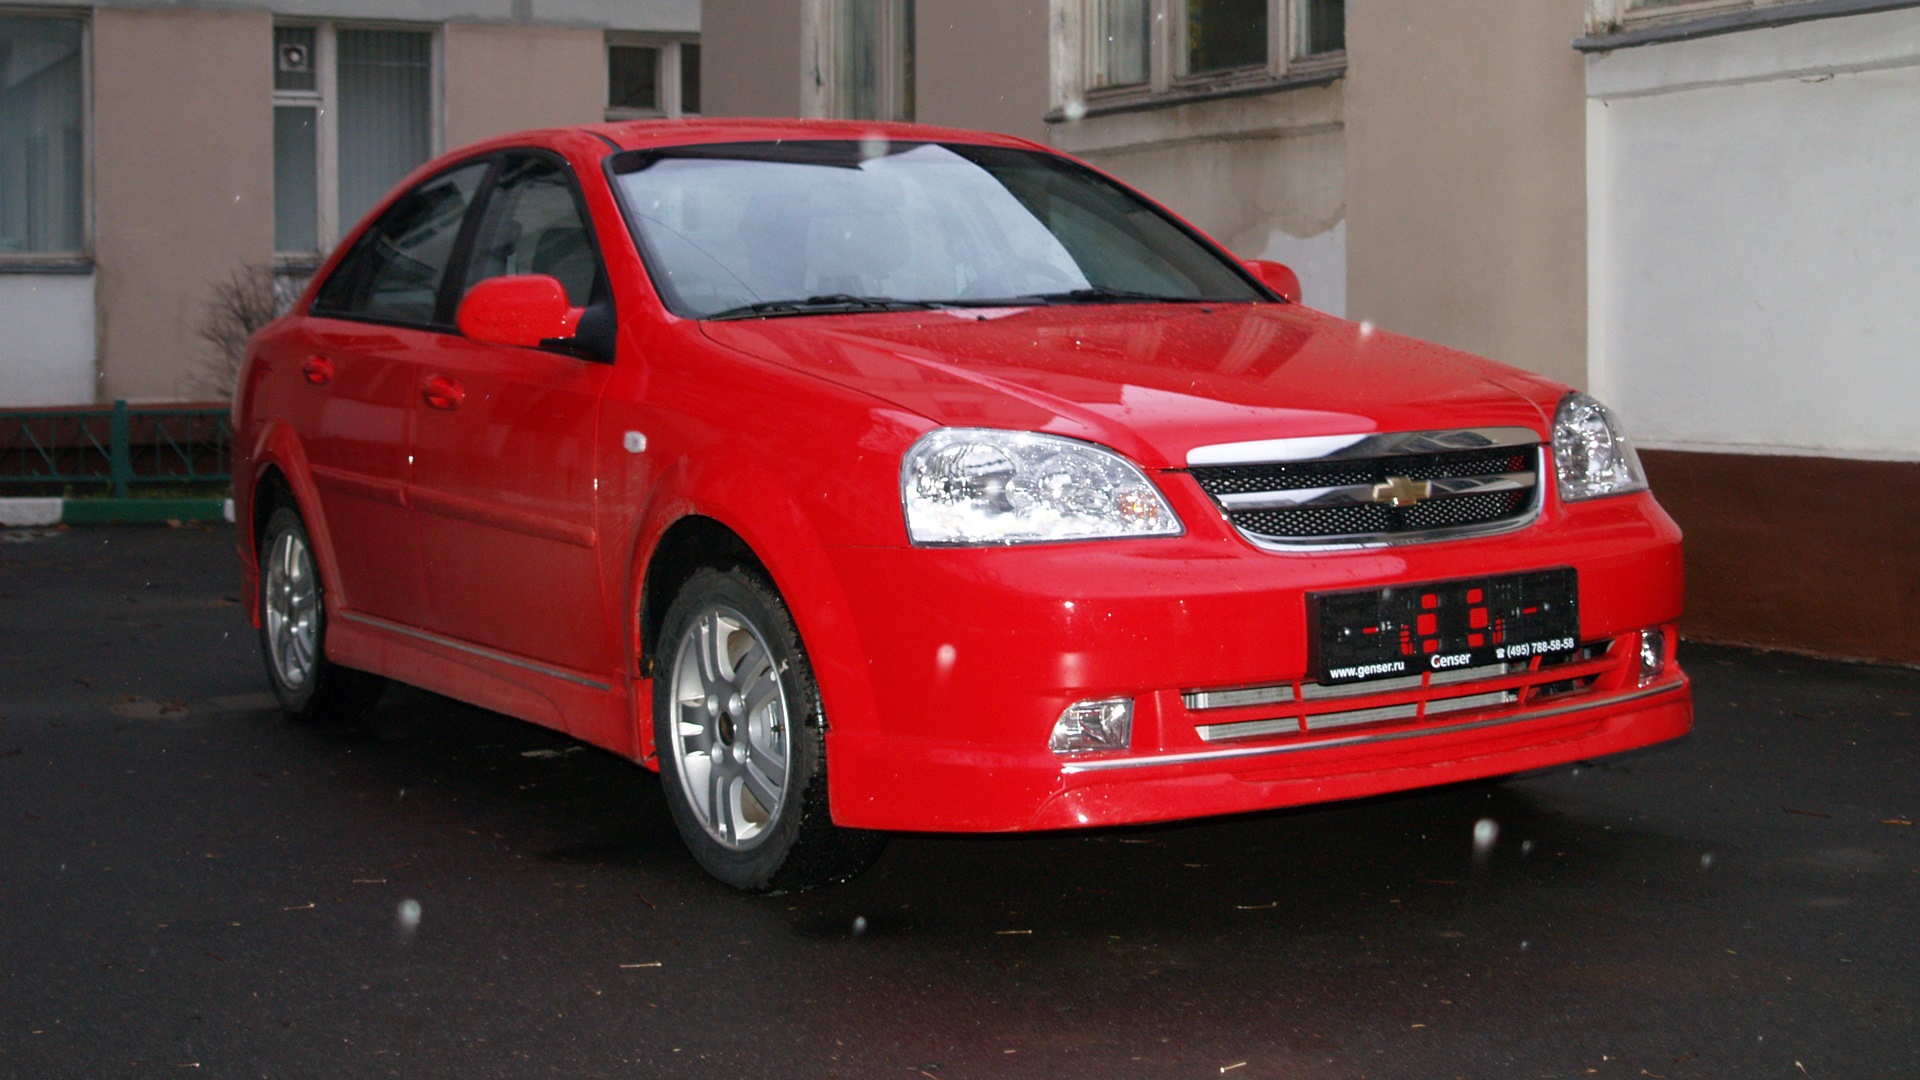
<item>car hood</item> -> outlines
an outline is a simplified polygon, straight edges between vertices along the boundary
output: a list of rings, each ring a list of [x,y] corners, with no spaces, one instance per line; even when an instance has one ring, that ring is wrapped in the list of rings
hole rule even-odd
[[[1464,427],[1519,426],[1542,432],[1564,387],[1496,363],[1290,304],[1135,304],[831,315],[704,323],[709,339],[746,354],[805,371],[920,414],[939,425],[996,427],[1050,432],[1107,444],[1151,468],[1183,468],[1194,447],[1266,439]]]

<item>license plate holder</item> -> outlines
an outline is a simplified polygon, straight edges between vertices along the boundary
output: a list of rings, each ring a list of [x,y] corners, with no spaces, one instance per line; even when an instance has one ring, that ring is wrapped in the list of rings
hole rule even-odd
[[[1351,683],[1572,653],[1579,639],[1577,572],[1569,566],[1536,571],[1366,589],[1307,593],[1312,676],[1322,684]]]

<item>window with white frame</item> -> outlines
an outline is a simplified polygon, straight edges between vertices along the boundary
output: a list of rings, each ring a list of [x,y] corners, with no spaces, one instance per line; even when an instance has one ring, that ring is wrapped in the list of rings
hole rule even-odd
[[[86,239],[84,55],[85,23],[79,18],[0,15],[0,260],[27,262],[84,256]]]
[[[700,115],[700,45],[695,39],[617,32],[607,35],[609,85],[606,118],[610,120]]]
[[[802,88],[807,115],[839,118],[911,121],[915,114],[915,0],[809,0],[806,9],[805,33],[811,58]]]
[[[288,260],[309,259],[327,249],[402,177],[435,154],[438,141],[438,109],[435,69],[436,40],[433,31],[316,23],[275,25],[274,37],[275,251]]]
[[[1077,26],[1069,22],[1066,33],[1079,39],[1068,55],[1077,55],[1081,68],[1077,84],[1082,93],[1116,99],[1176,96],[1219,87],[1277,81],[1287,76],[1338,70],[1345,62],[1345,0],[1079,0]]]

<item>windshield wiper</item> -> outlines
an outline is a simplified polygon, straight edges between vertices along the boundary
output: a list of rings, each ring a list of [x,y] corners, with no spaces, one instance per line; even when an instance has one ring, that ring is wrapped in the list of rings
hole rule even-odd
[[[1016,298],[1020,301],[1056,304],[1127,302],[1188,303],[1211,303],[1220,301],[1202,297],[1171,296],[1105,286],[1096,285],[1082,288],[1053,292],[1026,294]]]
[[[873,297],[842,293],[815,295],[802,299],[793,298],[756,302],[731,308],[705,316],[707,321],[722,321],[802,315],[876,311],[930,310],[945,306],[938,302],[884,297]]]

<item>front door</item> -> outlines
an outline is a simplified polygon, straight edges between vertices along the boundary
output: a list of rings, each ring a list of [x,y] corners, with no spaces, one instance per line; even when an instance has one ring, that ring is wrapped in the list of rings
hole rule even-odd
[[[420,534],[433,630],[449,637],[606,684],[620,668],[623,654],[601,591],[595,499],[597,420],[601,393],[611,372],[610,364],[558,351],[487,345],[449,334],[424,359],[416,419],[410,499]],[[463,285],[502,275],[540,273],[558,277],[576,307],[606,285],[571,173],[559,159],[530,153],[503,159],[480,212]]]

